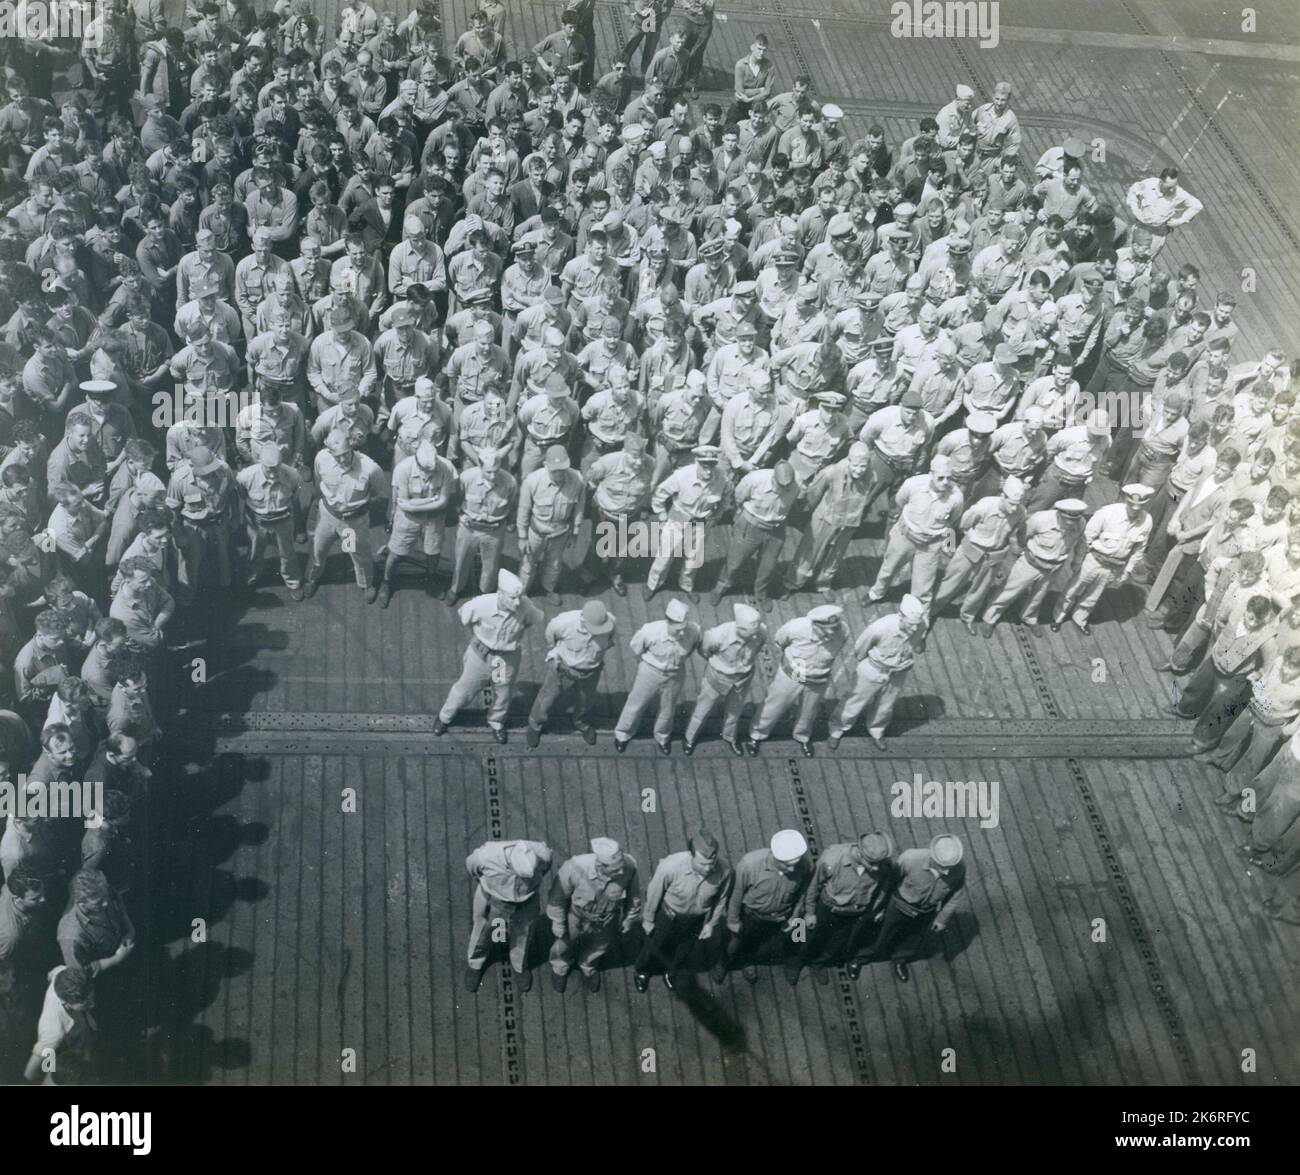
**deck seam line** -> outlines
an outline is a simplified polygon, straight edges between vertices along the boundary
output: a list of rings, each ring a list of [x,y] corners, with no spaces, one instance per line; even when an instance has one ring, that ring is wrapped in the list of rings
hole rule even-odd
[[[1090,830],[1108,871],[1132,939],[1138,951],[1146,978],[1174,1047],[1184,1080],[1189,1084],[1198,1084],[1197,1067],[1190,1051],[1180,1016],[1173,1002],[1160,961],[1155,951],[1137,900],[1090,784],[1076,756],[1066,758],[1066,766],[1086,811]],[[1036,648],[1025,626],[1017,624],[1013,630],[1031,674],[1031,680],[1051,718],[1059,719],[1060,715]]]
[[[501,1043],[503,1070],[508,1086],[522,1085],[522,1074],[520,1062],[520,1043],[518,1027],[518,1012],[513,971],[508,962],[502,968],[502,982],[500,999]],[[502,796],[496,756],[488,755],[483,759],[488,809],[489,838],[493,841],[502,841],[503,835]],[[492,950],[489,945],[489,963]]]
[[[864,1027],[865,1018],[855,981],[850,978],[846,966],[836,967],[837,986],[839,993],[838,1003],[844,1022],[852,1052],[856,1082],[860,1085],[873,1085],[873,1073],[868,1052]],[[820,856],[819,840],[798,761],[791,758],[787,764],[789,786],[808,847],[813,856]]]
[[[1109,873],[1132,937],[1138,948],[1145,974],[1174,1047],[1185,1082],[1190,1085],[1201,1084],[1196,1063],[1190,1050],[1181,1017],[1171,997],[1168,984],[1125,870],[1116,851],[1104,818],[1086,776],[1077,760],[1071,757],[1066,763],[1087,813],[1089,825]]]
[[[1205,130],[1209,131],[1236,165],[1239,172],[1255,193],[1272,221],[1296,250],[1300,252],[1300,238],[1284,220],[1281,211],[1267,194],[1252,169],[1228,137],[1214,121],[1218,111],[1208,112],[1199,92],[1188,81],[1172,54],[1166,50],[1157,50],[1158,57],[1172,72],[1180,89],[1187,95],[1191,106],[1206,120]],[[1150,27],[1129,0],[1119,0],[1122,6],[1143,34],[1151,35]]]

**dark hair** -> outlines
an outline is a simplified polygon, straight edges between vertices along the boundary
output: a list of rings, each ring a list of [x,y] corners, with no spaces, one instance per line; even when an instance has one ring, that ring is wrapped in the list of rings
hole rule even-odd
[[[6,886],[12,896],[20,899],[26,897],[42,897],[45,893],[45,884],[42,878],[29,870],[24,864],[19,864],[6,879]]]
[[[706,856],[713,857],[718,854],[719,848],[717,839],[710,833],[704,830],[697,830],[688,841],[688,847],[693,853],[698,852]]]

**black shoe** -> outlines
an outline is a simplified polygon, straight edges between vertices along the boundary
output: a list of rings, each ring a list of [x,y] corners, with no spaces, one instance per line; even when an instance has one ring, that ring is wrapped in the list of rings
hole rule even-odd
[[[752,985],[757,983],[758,979],[758,970],[756,966],[752,965],[745,965],[742,969],[742,974],[746,981]]]
[[[1075,621],[1076,625],[1082,634],[1086,636],[1091,635],[1091,628],[1090,623],[1086,621],[1082,622]]]
[[[829,985],[830,979],[829,967],[817,965],[812,968],[813,976],[815,981],[818,985],[825,986]]]
[[[304,592],[302,586],[298,585],[287,588],[290,599],[296,602],[301,602],[304,598]]]
[[[477,992],[482,982],[487,967],[476,969],[467,967],[464,976],[464,984],[467,991],[471,993]]]
[[[978,626],[979,633],[986,639],[991,639],[994,630],[994,626],[987,622],[981,622]]]
[[[770,614],[774,609],[776,605],[776,599],[772,596],[768,595],[756,596],[756,603],[759,609],[764,613]]]
[[[637,992],[643,994],[647,992],[650,984],[650,976],[640,973],[634,973],[634,985]]]
[[[578,732],[582,737],[584,741],[587,745],[595,745],[597,741],[597,733],[595,727],[588,725],[585,725],[577,727]]]
[[[847,972],[851,980],[856,980],[861,974],[862,964],[855,962],[847,964]]]
[[[647,601],[651,600],[661,589],[661,588],[657,586],[652,588],[647,584],[644,585],[642,590],[643,598]]]
[[[625,753],[628,745],[628,740],[621,740],[616,737],[614,740],[615,751],[620,754]]]
[[[799,981],[801,969],[801,965],[797,962],[786,963],[784,969],[785,977],[790,986],[796,986]]]
[[[883,752],[887,750],[885,740],[874,735],[868,735],[869,738],[874,748],[878,751]]]
[[[518,984],[521,991],[526,992],[530,991],[533,985],[533,976],[531,971],[526,970],[521,972],[514,972],[514,977]]]
[[[685,739],[683,741],[683,746],[684,754],[691,757],[694,753],[696,748],[696,742]]]
[[[744,746],[746,750],[751,757],[759,755],[761,740],[756,740],[751,738],[745,742]]]
[[[432,731],[435,736],[442,736],[448,729],[447,725],[439,719],[435,719],[433,726]]]
[[[728,974],[726,964],[720,962],[713,967],[710,972],[710,977],[715,985],[720,985],[725,982]]]
[[[660,753],[665,756],[671,755],[671,739],[666,742],[661,742],[656,738],[655,743]]]
[[[975,622],[967,618],[962,617],[961,620],[962,625],[970,635],[974,636],[978,635],[978,631]]]
[[[829,736],[827,745],[829,750],[833,753],[837,751],[842,739],[842,735],[837,735],[833,734]]]
[[[1063,625],[1063,621],[1052,621],[1049,625],[1050,630],[1054,633],[1059,633]]]
[[[799,746],[803,756],[809,758],[814,757],[815,753],[811,742],[804,742],[799,740],[795,740]]]
[[[909,964],[904,961],[899,961],[894,963],[893,968],[895,974],[899,981],[905,983],[910,982],[910,973]]]
[[[615,575],[612,580],[612,589],[619,597],[626,597],[627,593],[627,587],[625,582],[621,576]]]
[[[390,605],[394,590],[392,583],[385,581],[379,594],[379,601],[381,608],[387,609]]]
[[[715,606],[719,606],[729,590],[729,585],[718,585],[710,595],[710,602]]]
[[[565,992],[568,981],[568,973],[562,975],[552,971],[552,986],[555,991],[559,993]]]
[[[491,728],[494,739],[497,743],[503,745],[508,744],[508,732],[503,728]]]
[[[546,594],[546,602],[552,607],[560,608],[563,604],[563,597],[558,591],[552,591]]]
[[[302,591],[303,597],[309,599],[315,595],[319,586],[319,579],[308,579],[303,586]]]
[[[525,728],[526,744],[531,748],[539,747],[541,735],[541,730],[530,725]]]
[[[835,602],[838,596],[834,589],[827,587],[823,587],[819,589],[819,593],[822,599],[831,603]]]
[[[692,604],[698,605],[701,600],[701,596],[699,592],[695,591],[688,591],[684,593]]]
[[[379,593],[379,585],[372,583],[364,589],[364,595],[367,604],[373,604],[377,600]]]
[[[585,987],[588,992],[599,992],[601,985],[601,976],[599,972],[593,972],[591,973],[583,973],[583,982]]]
[[[744,747],[740,741],[734,740],[727,740],[723,740],[735,756],[739,757],[743,757],[745,753]]]

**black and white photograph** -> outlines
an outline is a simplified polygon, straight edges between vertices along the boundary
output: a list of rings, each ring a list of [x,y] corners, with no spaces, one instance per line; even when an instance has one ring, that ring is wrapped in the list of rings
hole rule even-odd
[[[138,1124],[111,1123],[112,1094],[178,1091],[197,1110],[207,1087],[913,1088],[904,1134],[917,1149],[958,1097],[916,1087],[1125,1087],[1133,1101],[1096,1117],[1107,1148],[1248,1149],[1250,1100],[1300,1081],[1300,11],[1293,0],[907,0],[3,0],[0,35],[0,1085],[47,1087],[49,1144],[151,1149]],[[292,1104],[329,1122],[319,1091]]]

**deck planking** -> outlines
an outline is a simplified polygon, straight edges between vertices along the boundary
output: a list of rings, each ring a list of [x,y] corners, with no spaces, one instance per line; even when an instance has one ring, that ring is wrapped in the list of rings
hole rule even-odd
[[[559,734],[533,755],[483,742],[474,710],[446,741],[361,736],[354,723],[428,716],[459,669],[462,636],[446,609],[412,585],[384,612],[366,607],[336,560],[332,580],[311,603],[291,607],[281,590],[267,590],[208,647],[208,684],[177,677],[176,697],[193,722],[176,749],[177,786],[149,815],[169,835],[151,842],[151,926],[164,946],[151,957],[143,1002],[166,1057],[139,1057],[138,1076],[219,1083],[466,1084],[1295,1083],[1297,1006],[1291,983],[1300,946],[1260,912],[1261,883],[1233,848],[1241,833],[1209,805],[1223,777],[1183,758],[1136,757],[1130,729],[1186,730],[1166,717],[1174,686],[1152,670],[1172,640],[1130,621],[1134,599],[1108,599],[1090,641],[1071,630],[1032,637],[1005,623],[984,643],[942,618],[907,686],[890,755],[790,760],[777,740],[756,760],[738,761],[704,747],[694,761],[588,748]],[[822,987],[766,973],[753,989],[737,977],[689,1005],[656,986],[637,997],[626,970],[610,971],[600,994],[551,992],[543,963],[527,996],[494,972],[474,998],[459,989],[470,903],[463,856],[490,835],[546,838],[563,855],[606,831],[639,857],[643,879],[702,822],[717,831],[733,861],[782,826],[806,828],[820,846],[886,827],[907,847],[950,825],[968,842],[971,903],[906,989],[881,967]],[[972,54],[943,43],[890,41],[867,0],[838,0],[822,37],[810,21],[825,5],[726,6],[709,50],[705,82],[719,87],[755,32],[767,32],[783,84],[806,60],[823,99],[840,102],[853,137],[878,120],[896,143],[965,76],[984,93],[1002,76],[1015,83],[1028,160],[1073,130],[1107,138],[1109,159],[1088,181],[1121,208],[1124,188],[1142,169],[1186,157],[1187,181],[1208,210],[1169,244],[1166,264],[1197,263],[1211,292],[1235,284],[1242,265],[1256,267],[1261,283],[1238,307],[1246,357],[1289,335],[1290,313],[1298,301],[1294,155],[1274,149],[1295,133],[1294,71],[1274,61],[1018,40]],[[888,785],[916,769],[936,778],[998,778],[1005,787],[1000,828],[889,817]],[[1113,726],[1085,754],[997,757],[983,741],[953,755],[963,720],[1031,739],[1088,719]],[[1054,1],[1033,11],[1037,25],[1167,34],[1166,22],[1111,0],[1090,10]],[[262,751],[202,755],[208,722],[247,711],[286,723]],[[853,544],[845,603],[855,632],[879,612],[860,603],[883,547],[877,525]],[[529,46],[552,28],[560,6],[511,0],[510,42]],[[600,722],[610,726],[634,669],[623,639],[607,662]],[[602,64],[621,38],[621,7],[600,3],[596,23]],[[626,601],[605,595],[625,637],[653,613],[634,591]],[[528,650],[512,720],[521,719],[542,672],[538,650]],[[1247,162],[1254,187],[1193,103],[1193,93]],[[470,0],[447,0],[442,10],[447,29],[464,27]],[[817,602],[804,595],[780,603],[770,628]],[[189,941],[189,918],[208,917],[210,942]],[[355,817],[338,811],[343,787],[361,796]],[[1240,1051],[1258,1050],[1258,1074],[1240,1072]],[[941,1049],[957,1049],[957,1073],[939,1072]],[[1092,919],[1106,919],[1108,943],[1089,941]],[[730,603],[698,609],[706,623],[728,614]],[[659,810],[641,812],[642,789],[654,788]],[[357,1072],[342,1071],[343,1049],[357,1049]],[[655,1049],[655,1072],[641,1072],[641,1049]],[[1265,39],[1295,40],[1275,24]],[[338,4],[317,6],[331,24]]]

